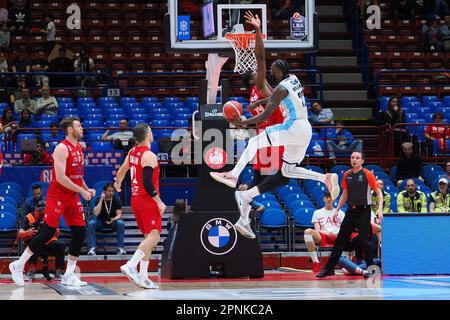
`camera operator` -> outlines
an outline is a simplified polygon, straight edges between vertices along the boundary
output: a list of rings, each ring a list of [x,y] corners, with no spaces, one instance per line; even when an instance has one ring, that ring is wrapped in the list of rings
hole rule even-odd
[[[40,255],[43,260],[43,268],[42,273],[46,279],[50,281],[52,279],[49,274],[48,267],[48,256],[55,256],[55,268],[54,279],[60,281],[64,267],[65,244],[57,240],[59,233],[59,229],[56,229],[55,236],[51,239],[37,252],[29,259],[29,270],[27,274],[28,280],[32,280],[36,273],[36,265]],[[26,215],[22,220],[19,232],[19,238],[23,240],[26,246],[40,231],[40,229],[43,222],[45,207],[45,201],[42,200],[37,203],[35,211]]]

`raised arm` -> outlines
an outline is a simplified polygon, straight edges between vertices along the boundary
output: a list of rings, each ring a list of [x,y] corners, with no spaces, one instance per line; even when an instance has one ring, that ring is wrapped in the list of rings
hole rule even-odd
[[[256,36],[255,41],[255,55],[257,63],[257,67],[256,74],[257,72],[256,84],[258,91],[265,97],[271,96],[271,89],[266,79],[266,66],[265,51],[261,29],[261,22],[258,15],[253,16],[253,15],[249,10],[244,15],[247,20],[246,23],[251,25],[254,27]]]
[[[272,94],[268,99],[264,112],[250,119],[241,121],[239,119],[232,123],[238,126],[254,124],[260,123],[268,120],[271,115],[279,106],[282,100],[288,96],[288,92],[285,88],[281,86],[277,86]]]

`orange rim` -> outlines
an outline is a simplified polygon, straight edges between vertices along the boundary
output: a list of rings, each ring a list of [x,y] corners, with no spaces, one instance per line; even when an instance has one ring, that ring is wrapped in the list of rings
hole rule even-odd
[[[248,49],[250,42],[251,41],[256,39],[256,34],[252,33],[247,33],[243,34],[226,34],[225,36],[228,40],[233,41],[234,41],[236,47],[240,49]],[[265,36],[263,33],[262,37],[265,38]]]

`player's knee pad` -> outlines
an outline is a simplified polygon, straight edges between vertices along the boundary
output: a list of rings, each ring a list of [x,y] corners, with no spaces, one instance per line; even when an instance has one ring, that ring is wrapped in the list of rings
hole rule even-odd
[[[81,250],[85,237],[85,228],[81,226],[70,226],[71,230],[72,236],[69,249],[69,254],[73,256],[78,257],[80,254]]]
[[[30,242],[29,245],[29,249],[34,253],[36,252],[55,235],[56,231],[56,228],[53,228],[49,226],[44,222],[40,231]]]

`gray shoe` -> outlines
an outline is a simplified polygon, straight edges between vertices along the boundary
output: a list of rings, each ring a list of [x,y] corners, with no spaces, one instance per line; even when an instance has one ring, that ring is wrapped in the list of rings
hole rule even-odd
[[[92,256],[96,256],[95,247],[92,248],[91,247],[87,254]]]
[[[35,278],[36,272],[35,270],[29,270],[26,275],[26,280],[31,281]]]
[[[123,249],[125,248],[118,248],[117,255],[125,255],[128,253]]]
[[[244,223],[241,218],[236,222],[236,223],[234,226],[237,231],[242,235],[247,238],[251,239],[255,239],[256,237],[256,236],[253,232],[250,225],[250,222]]]
[[[126,264],[121,266],[120,269],[123,274],[127,276],[129,280],[138,286],[140,286],[141,282],[136,268],[134,267],[129,266],[127,262]]]

